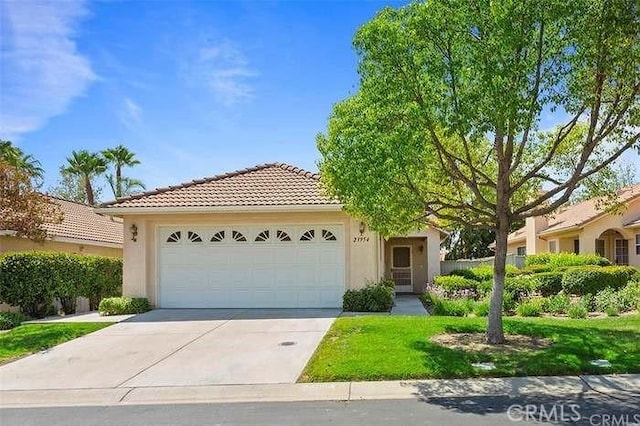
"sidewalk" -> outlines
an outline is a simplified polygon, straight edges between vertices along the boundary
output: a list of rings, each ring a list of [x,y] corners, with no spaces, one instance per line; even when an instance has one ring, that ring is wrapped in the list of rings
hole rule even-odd
[[[236,402],[331,401],[344,401],[386,399],[427,399],[431,397],[457,397],[509,395],[514,396],[541,394],[554,395],[574,395],[591,391],[613,395],[623,394],[640,397],[640,374],[630,375],[496,378],[478,379],[460,379],[401,381],[316,383],[249,385],[188,386],[180,387],[142,387],[56,390],[0,391],[0,408],[75,406],[96,406]]]

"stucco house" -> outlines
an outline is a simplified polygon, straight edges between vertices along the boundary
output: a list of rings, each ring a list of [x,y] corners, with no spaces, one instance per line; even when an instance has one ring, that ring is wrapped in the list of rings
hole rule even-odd
[[[100,213],[120,217],[124,219],[124,295],[148,298],[157,308],[238,308],[341,307],[344,290],[363,287],[369,281],[385,276],[395,279],[398,292],[421,292],[426,282],[439,273],[439,256],[441,232],[433,228],[385,240],[360,220],[345,213],[340,202],[322,194],[318,175],[286,164],[272,163],[143,193],[103,204],[96,210]]]
[[[508,238],[508,253],[520,255],[550,252],[563,252],[597,254],[607,258],[616,264],[634,266],[640,268],[640,183],[620,190],[618,194],[618,200],[624,207],[618,214],[606,213],[596,199],[587,200],[567,207],[548,217],[540,217],[528,218],[524,227],[510,234]]]
[[[59,251],[82,254],[92,254],[118,257],[122,257],[123,237],[123,229],[122,220],[115,218],[98,214],[90,206],[50,196],[47,196],[50,201],[59,205],[63,213],[63,221],[58,224],[44,224],[48,237],[44,242],[35,242],[25,238],[16,237],[15,232],[8,230],[0,230],[0,253],[15,251],[31,251],[35,250],[48,251]]]

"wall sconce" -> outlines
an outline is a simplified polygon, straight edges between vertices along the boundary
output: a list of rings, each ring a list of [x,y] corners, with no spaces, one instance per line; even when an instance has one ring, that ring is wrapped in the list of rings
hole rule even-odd
[[[131,233],[131,240],[135,242],[137,241],[138,229],[136,224],[132,224],[129,229]]]
[[[362,220],[359,225],[359,229],[360,235],[363,235],[366,229],[365,224]]]

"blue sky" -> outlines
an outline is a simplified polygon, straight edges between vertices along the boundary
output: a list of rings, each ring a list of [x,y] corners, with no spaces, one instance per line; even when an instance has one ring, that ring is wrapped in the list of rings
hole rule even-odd
[[[85,149],[96,151],[122,143],[135,152],[143,163],[127,173],[146,182],[148,188],[164,186],[266,162],[283,161],[314,171],[318,157],[314,135],[324,130],[332,105],[357,90],[356,56],[350,44],[355,30],[384,6],[403,4],[377,1],[193,2],[148,1],[124,2],[3,1],[2,6],[2,81],[0,138],[9,139],[40,160],[46,171],[45,189],[58,179],[58,170],[72,150]]]

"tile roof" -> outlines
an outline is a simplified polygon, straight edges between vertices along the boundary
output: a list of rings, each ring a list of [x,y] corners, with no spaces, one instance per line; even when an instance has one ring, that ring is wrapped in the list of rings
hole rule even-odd
[[[117,207],[134,208],[191,207],[273,206],[300,205],[340,205],[339,201],[324,195],[320,187],[319,175],[282,163],[270,163],[211,177],[193,181],[174,186],[161,188],[102,204],[101,208]]]
[[[593,198],[563,208],[548,217],[548,224],[546,228],[539,233],[542,234],[547,234],[582,225],[608,213],[604,212],[599,203],[602,199],[600,198]],[[640,197],[640,184],[636,184],[622,189],[618,191],[618,202],[623,203],[628,202],[635,198]],[[524,232],[524,227],[509,235],[509,241],[519,238],[513,234]]]
[[[90,241],[117,244],[123,244],[123,225],[120,219],[113,218],[95,213],[93,207],[83,204],[49,196],[50,201],[59,205],[63,213],[63,219],[61,223],[57,224],[45,224],[44,227],[49,235],[55,237],[71,238]]]

